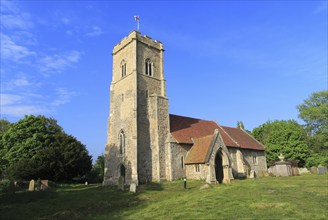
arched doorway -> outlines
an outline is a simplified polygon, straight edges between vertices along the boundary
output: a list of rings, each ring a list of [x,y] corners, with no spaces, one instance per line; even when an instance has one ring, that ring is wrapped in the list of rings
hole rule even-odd
[[[124,180],[123,182],[125,183],[125,174],[126,170],[124,165],[122,164],[121,163],[120,170],[120,176],[122,176]]]
[[[216,156],[215,159],[215,166],[216,180],[220,183],[222,183],[224,178],[223,170],[222,161],[222,153],[219,151]]]

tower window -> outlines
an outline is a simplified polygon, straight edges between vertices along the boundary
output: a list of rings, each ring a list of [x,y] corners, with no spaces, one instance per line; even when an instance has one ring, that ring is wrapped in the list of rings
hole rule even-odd
[[[125,152],[125,136],[123,131],[120,131],[119,138],[119,153],[124,156]]]
[[[126,61],[124,60],[122,60],[121,65],[121,76],[122,78],[126,76]]]
[[[153,72],[152,67],[153,67],[152,63],[150,59],[146,59],[145,62],[145,74],[149,76],[153,76]]]
[[[182,155],[181,160],[181,167],[183,170],[184,166],[184,157]]]

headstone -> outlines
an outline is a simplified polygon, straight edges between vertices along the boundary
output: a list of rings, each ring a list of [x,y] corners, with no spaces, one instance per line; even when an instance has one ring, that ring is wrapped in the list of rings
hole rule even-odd
[[[317,174],[318,172],[317,167],[314,166],[310,168],[310,172],[313,174]]]
[[[118,180],[118,189],[124,191],[124,177],[122,176],[120,176]]]
[[[298,167],[292,167],[292,175],[295,176],[299,176],[300,174]]]
[[[310,173],[310,171],[306,168],[298,168],[300,174],[306,173]]]
[[[85,183],[86,187],[88,184],[87,180]]]
[[[28,191],[34,191],[35,189],[35,181],[32,179],[29,184],[29,187]]]
[[[49,188],[49,181],[47,180],[41,180],[41,190],[45,190]]]
[[[254,170],[250,170],[250,173],[249,178],[254,180],[255,176],[255,171]]]
[[[135,183],[131,183],[130,186],[130,192],[136,193],[137,189],[137,185]]]
[[[200,189],[200,190],[207,189],[211,186],[209,184],[205,184],[201,186]]]
[[[37,186],[36,187],[38,191],[41,190],[41,179],[39,178],[36,183],[38,184],[36,184]]]
[[[327,171],[326,167],[324,167],[320,165],[319,165],[317,169],[318,174],[325,174]]]

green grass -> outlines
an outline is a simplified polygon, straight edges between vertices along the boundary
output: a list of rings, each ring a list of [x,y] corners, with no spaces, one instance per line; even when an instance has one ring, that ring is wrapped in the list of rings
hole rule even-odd
[[[127,191],[121,192],[112,187],[103,187],[99,185],[68,185],[44,192],[22,192],[14,194],[0,194],[0,219],[312,219],[328,219],[328,180],[327,175],[305,175],[294,177],[267,177],[254,180],[237,180],[228,185],[213,185],[207,189],[199,190],[205,182],[199,181],[188,181],[188,190],[183,190],[183,181],[156,183],[138,186],[138,193],[133,194]]]

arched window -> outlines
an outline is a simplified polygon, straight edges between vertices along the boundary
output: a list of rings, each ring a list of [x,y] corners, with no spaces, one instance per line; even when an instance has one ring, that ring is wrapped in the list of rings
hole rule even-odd
[[[125,153],[125,136],[123,131],[121,131],[119,135],[119,153],[122,155],[126,154]]]
[[[146,75],[151,76],[153,75],[152,64],[151,60],[149,58],[145,60],[145,73]]]
[[[121,62],[121,76],[122,78],[126,76],[126,62],[127,61],[123,60]]]

